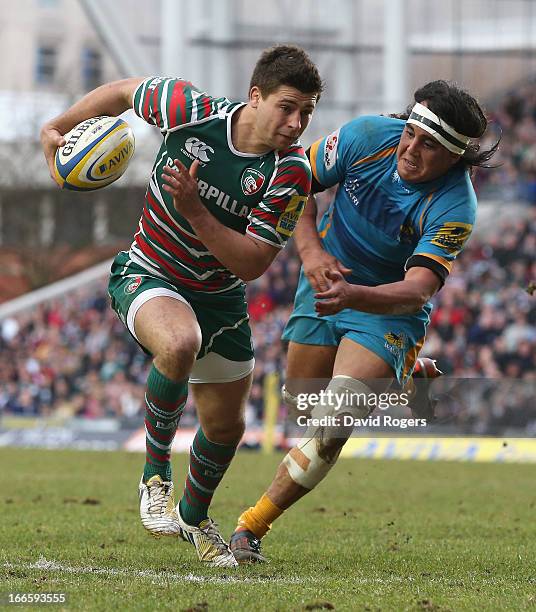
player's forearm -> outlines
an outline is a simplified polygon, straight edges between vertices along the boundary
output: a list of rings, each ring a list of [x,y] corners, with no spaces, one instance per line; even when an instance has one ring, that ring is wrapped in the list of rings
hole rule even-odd
[[[360,285],[353,285],[349,302],[351,308],[359,311],[377,314],[413,314],[420,311],[433,294],[416,281],[406,280],[372,287]]]
[[[316,218],[317,214],[317,208],[314,196],[309,195],[307,203],[294,232],[294,237],[297,250],[302,262],[304,257],[316,251],[323,250],[317,228]]]
[[[115,116],[119,115],[132,107],[132,97],[136,88],[143,79],[137,78],[131,78],[105,84],[88,93],[66,111],[45,124],[44,129],[51,126],[55,128],[63,135],[83,120],[97,116],[104,115]]]
[[[266,253],[259,242],[247,235],[241,234],[234,230],[223,225],[202,205],[195,215],[191,215],[188,219],[197,236],[216,258],[229,270],[244,281],[251,281],[261,276],[273,260],[275,253],[271,255]]]

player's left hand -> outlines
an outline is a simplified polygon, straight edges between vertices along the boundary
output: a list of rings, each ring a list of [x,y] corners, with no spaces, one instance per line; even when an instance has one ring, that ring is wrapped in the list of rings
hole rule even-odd
[[[322,316],[335,314],[343,309],[351,307],[351,297],[356,286],[349,284],[340,272],[327,270],[325,275],[331,282],[330,288],[325,291],[317,292],[314,296],[317,301],[315,303],[315,311]]]
[[[162,178],[165,182],[162,188],[173,196],[174,209],[187,219],[205,210],[198,195],[197,177],[197,173],[199,166],[199,160],[194,160],[189,169],[189,170],[178,159],[174,159],[174,167],[164,166],[163,171]]]
[[[65,145],[66,143],[65,139],[58,129],[48,123],[41,129],[40,136],[41,144],[51,177],[58,186],[61,184],[57,181],[54,164],[55,155],[58,148]]]

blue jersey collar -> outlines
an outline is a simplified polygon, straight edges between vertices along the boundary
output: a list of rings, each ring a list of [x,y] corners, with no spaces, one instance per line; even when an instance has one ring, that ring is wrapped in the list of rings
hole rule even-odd
[[[395,177],[396,172],[396,180],[401,186],[401,187],[410,192],[424,192],[428,193],[432,191],[436,191],[445,185],[447,181],[452,181],[453,179],[460,178],[466,171],[462,164],[457,164],[446,173],[435,180],[418,183],[409,183],[403,180],[398,174],[396,167],[397,163],[395,158],[395,165],[393,177]]]

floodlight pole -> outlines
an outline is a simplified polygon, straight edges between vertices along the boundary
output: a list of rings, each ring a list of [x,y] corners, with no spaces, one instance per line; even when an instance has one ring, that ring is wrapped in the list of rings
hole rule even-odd
[[[383,112],[390,113],[403,111],[409,103],[409,85],[407,23],[407,0],[384,0],[384,33],[383,62]]]
[[[187,69],[186,62],[186,46],[187,44],[185,34],[188,32],[190,23],[189,17],[190,9],[188,2],[182,2],[178,0],[161,0],[160,45],[160,72],[163,76],[178,77],[188,80],[192,78]]]

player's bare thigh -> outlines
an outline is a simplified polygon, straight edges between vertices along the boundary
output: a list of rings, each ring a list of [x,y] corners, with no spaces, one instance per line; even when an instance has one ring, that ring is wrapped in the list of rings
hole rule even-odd
[[[232,444],[239,441],[243,434],[245,425],[244,415],[246,403],[251,388],[252,374],[250,373],[245,377],[236,381],[220,383],[204,383],[191,385],[194,401],[203,431],[209,440],[223,444]]]
[[[137,311],[134,323],[134,327],[137,339],[154,357],[154,363],[161,373],[173,380],[180,380],[187,377],[192,367],[201,345],[201,331],[194,313],[188,304],[167,296],[158,296],[147,301]]]
[[[333,369],[333,376],[342,375],[349,376],[355,379],[361,380],[374,387],[374,390],[380,392],[388,388],[394,378],[394,373],[390,365],[375,353],[354,341],[347,338],[343,338],[340,344],[337,352]],[[381,379],[380,383],[370,383],[375,379]]]
[[[375,353],[361,345],[344,337],[338,347],[332,346],[307,345],[290,342],[287,359],[286,385],[290,392],[299,392],[301,389],[293,389],[292,386],[299,386],[300,379],[325,379],[327,383],[334,375],[345,375],[357,379],[381,379],[386,381],[385,385],[381,384],[387,388],[394,377],[394,373],[390,365]]]
[[[286,385],[289,392],[294,394],[303,391],[299,387],[299,383],[300,379],[325,379],[328,381],[331,379],[336,356],[338,350],[338,346],[327,346],[304,344],[290,342],[288,347],[286,377]]]

